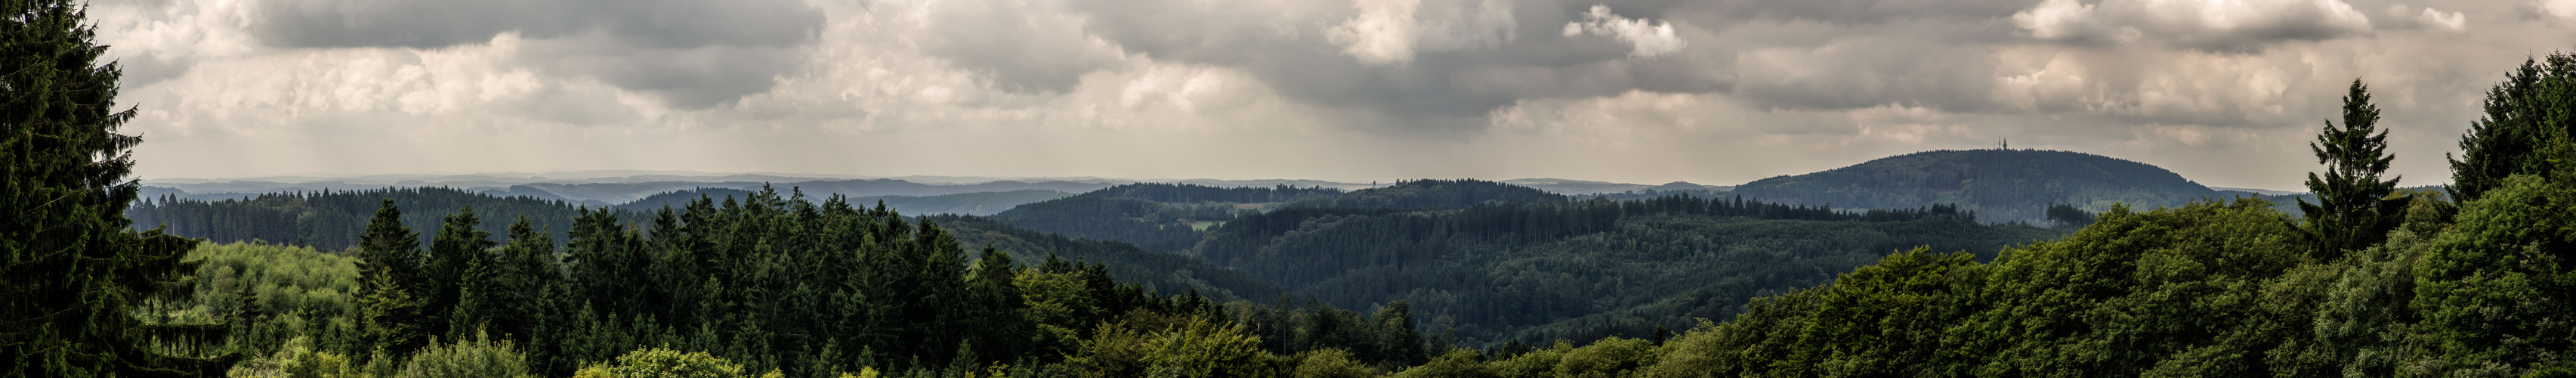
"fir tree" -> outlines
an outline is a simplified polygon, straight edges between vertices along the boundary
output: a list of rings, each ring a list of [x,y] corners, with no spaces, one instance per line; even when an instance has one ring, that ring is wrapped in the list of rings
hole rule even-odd
[[[2339,256],[2344,252],[2368,247],[2385,239],[2388,232],[2397,226],[2408,200],[2402,197],[2390,198],[2400,178],[2392,177],[2382,178],[2394,158],[2386,153],[2386,132],[2375,128],[2380,116],[2380,110],[2371,103],[2365,85],[2358,79],[2351,84],[2343,106],[2343,123],[2339,126],[2329,119],[2311,147],[2319,162],[2328,166],[2322,177],[2311,172],[2304,183],[2318,198],[2318,204],[2299,199],[2299,205],[2307,218],[2306,230],[2322,260]]]

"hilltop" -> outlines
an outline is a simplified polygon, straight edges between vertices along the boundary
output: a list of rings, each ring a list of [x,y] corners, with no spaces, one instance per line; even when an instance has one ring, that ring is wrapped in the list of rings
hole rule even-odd
[[[1917,208],[1934,204],[1955,204],[1989,222],[2026,221],[2036,223],[2044,222],[2044,209],[2050,204],[2063,203],[2098,212],[2120,202],[2141,210],[2161,206],[2178,206],[2200,198],[2224,198],[2245,193],[2217,191],[2150,164],[2078,152],[2041,150],[1941,150],[1900,155],[1814,173],[1761,179],[1735,187],[1733,194],[1774,202],[1831,206],[1838,209],[1884,209]]]

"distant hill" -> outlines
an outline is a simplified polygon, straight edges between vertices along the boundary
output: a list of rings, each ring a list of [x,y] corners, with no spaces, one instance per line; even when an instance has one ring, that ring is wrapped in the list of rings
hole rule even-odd
[[[1189,248],[1203,237],[1197,227],[1233,219],[1242,209],[1236,205],[1279,203],[1305,198],[1327,198],[1344,193],[1339,188],[1301,188],[1284,185],[1269,187],[1222,187],[1188,184],[1135,183],[1105,188],[1069,197],[1027,204],[993,215],[990,220],[1019,227],[1077,237],[1128,242],[1152,251],[1171,252]]]
[[[2033,150],[1943,150],[1900,155],[1821,172],[1763,179],[1735,187],[1733,194],[1767,201],[1828,206],[1841,209],[1874,209],[1917,208],[1933,204],[1954,204],[1988,222],[2044,222],[2044,208],[2053,203],[2067,203],[2092,211],[2102,211],[2119,202],[2138,208],[2177,206],[2199,198],[2226,198],[2226,194],[2186,179],[2170,171],[2149,164],[2077,152]]]
[[[1651,187],[1647,185],[1577,180],[1542,178],[1533,178],[1529,179],[1514,179],[1498,181],[1503,183],[1529,187],[1555,193],[1572,195],[1589,194],[1614,193],[1639,190]]]
[[[881,201],[890,208],[905,214],[950,214],[979,216],[990,215],[1025,204],[1062,198],[1073,194],[1058,191],[1029,189],[1008,191],[963,193],[929,196],[872,196],[847,198],[854,206],[871,207]],[[752,192],[747,190],[726,188],[698,188],[656,194],[633,202],[613,206],[618,209],[642,212],[656,211],[666,205],[676,209],[703,195],[719,201],[728,197],[740,198]],[[829,196],[807,193],[808,199],[821,199]]]
[[[1301,207],[1367,208],[1417,210],[1430,209],[1458,209],[1486,202],[1524,202],[1553,203],[1570,201],[1570,197],[1531,187],[1500,182],[1470,179],[1448,180],[1405,180],[1391,186],[1359,190],[1330,197],[1313,197],[1291,202],[1286,206]]]

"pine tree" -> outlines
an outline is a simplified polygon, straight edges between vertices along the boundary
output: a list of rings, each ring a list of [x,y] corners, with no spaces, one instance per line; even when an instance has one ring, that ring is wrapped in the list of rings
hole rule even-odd
[[[0,1],[0,194],[0,250],[0,377],[179,376],[218,374],[239,359],[237,355],[208,356],[210,347],[223,344],[225,326],[152,324],[133,317],[137,309],[152,302],[182,299],[193,293],[195,263],[182,260],[198,242],[164,234],[164,229],[135,232],[124,212],[138,197],[137,183],[131,179],[131,149],[141,142],[140,136],[117,134],[117,129],[135,116],[134,110],[113,110],[121,70],[114,64],[99,64],[106,47],[95,44],[95,30],[84,24],[85,10],[75,2],[56,0]]]
[[[2307,218],[2306,231],[2322,261],[2332,259],[2347,251],[2362,249],[2382,241],[2401,219],[2408,198],[2390,196],[2399,181],[2398,177],[2381,178],[2394,159],[2386,153],[2386,133],[2375,126],[2380,117],[2380,110],[2371,103],[2365,85],[2358,79],[2351,84],[2343,106],[2343,123],[2339,126],[2329,119],[2311,147],[2320,163],[2328,165],[2323,177],[2311,172],[2304,183],[2318,198],[2318,204],[2299,199],[2299,206]]]

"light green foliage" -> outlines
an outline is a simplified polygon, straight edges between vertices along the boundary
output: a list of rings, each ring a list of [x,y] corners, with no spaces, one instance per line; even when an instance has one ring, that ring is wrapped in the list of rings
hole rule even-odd
[[[1654,364],[1657,357],[1656,347],[1646,340],[1618,338],[1614,336],[1568,351],[1553,370],[1555,377],[1578,378],[1604,378],[1630,376],[1635,369]]]
[[[723,378],[754,377],[743,373],[744,367],[732,361],[703,352],[690,352],[686,353],[664,348],[655,347],[636,350],[616,358],[614,362],[591,365],[580,370],[575,377],[590,378]],[[873,368],[863,368],[858,377],[873,377],[878,374]],[[777,376],[776,371],[758,377]]]
[[[178,322],[225,321],[233,324],[233,347],[249,354],[277,353],[288,340],[303,336],[312,350],[351,354],[367,349],[359,345],[363,336],[357,310],[359,285],[355,258],[319,253],[311,248],[247,243],[218,244],[205,243],[190,253],[199,262],[195,298],[169,314]]]
[[[1018,271],[1012,279],[1027,307],[1024,311],[1029,319],[1040,324],[1076,327],[1086,326],[1082,321],[1099,318],[1099,308],[1095,302],[1094,295],[1079,274],[1070,272],[1052,273],[1033,268]]]
[[[1428,363],[1410,368],[1391,376],[1397,378],[1496,378],[1503,377],[1492,367],[1482,362],[1477,352],[1465,349],[1454,349],[1432,359]]]
[[[312,349],[309,337],[297,337],[285,343],[279,350],[253,358],[233,367],[225,376],[229,377],[324,378],[353,378],[368,377],[347,355]]]
[[[1259,337],[1248,334],[1242,325],[1221,321],[1204,316],[1193,316],[1149,332],[1141,332],[1130,327],[1130,322],[1101,325],[1094,335],[1067,364],[1074,367],[1081,375],[1089,377],[1243,377],[1265,374],[1275,357],[1262,350]]]
[[[1325,348],[1310,350],[1293,357],[1298,363],[1289,376],[1295,378],[1362,378],[1376,376],[1375,371],[1356,360],[1350,352],[1336,348]]]
[[[1490,364],[1499,375],[1509,377],[1534,377],[1550,375],[1556,372],[1557,367],[1574,348],[1570,341],[1558,340],[1551,347],[1532,351],[1498,361],[1494,361]]]
[[[422,349],[405,363],[400,371],[391,378],[506,378],[531,377],[525,354],[520,351],[515,343],[507,340],[492,340],[485,333],[477,332],[474,339],[445,344],[435,344]]]

